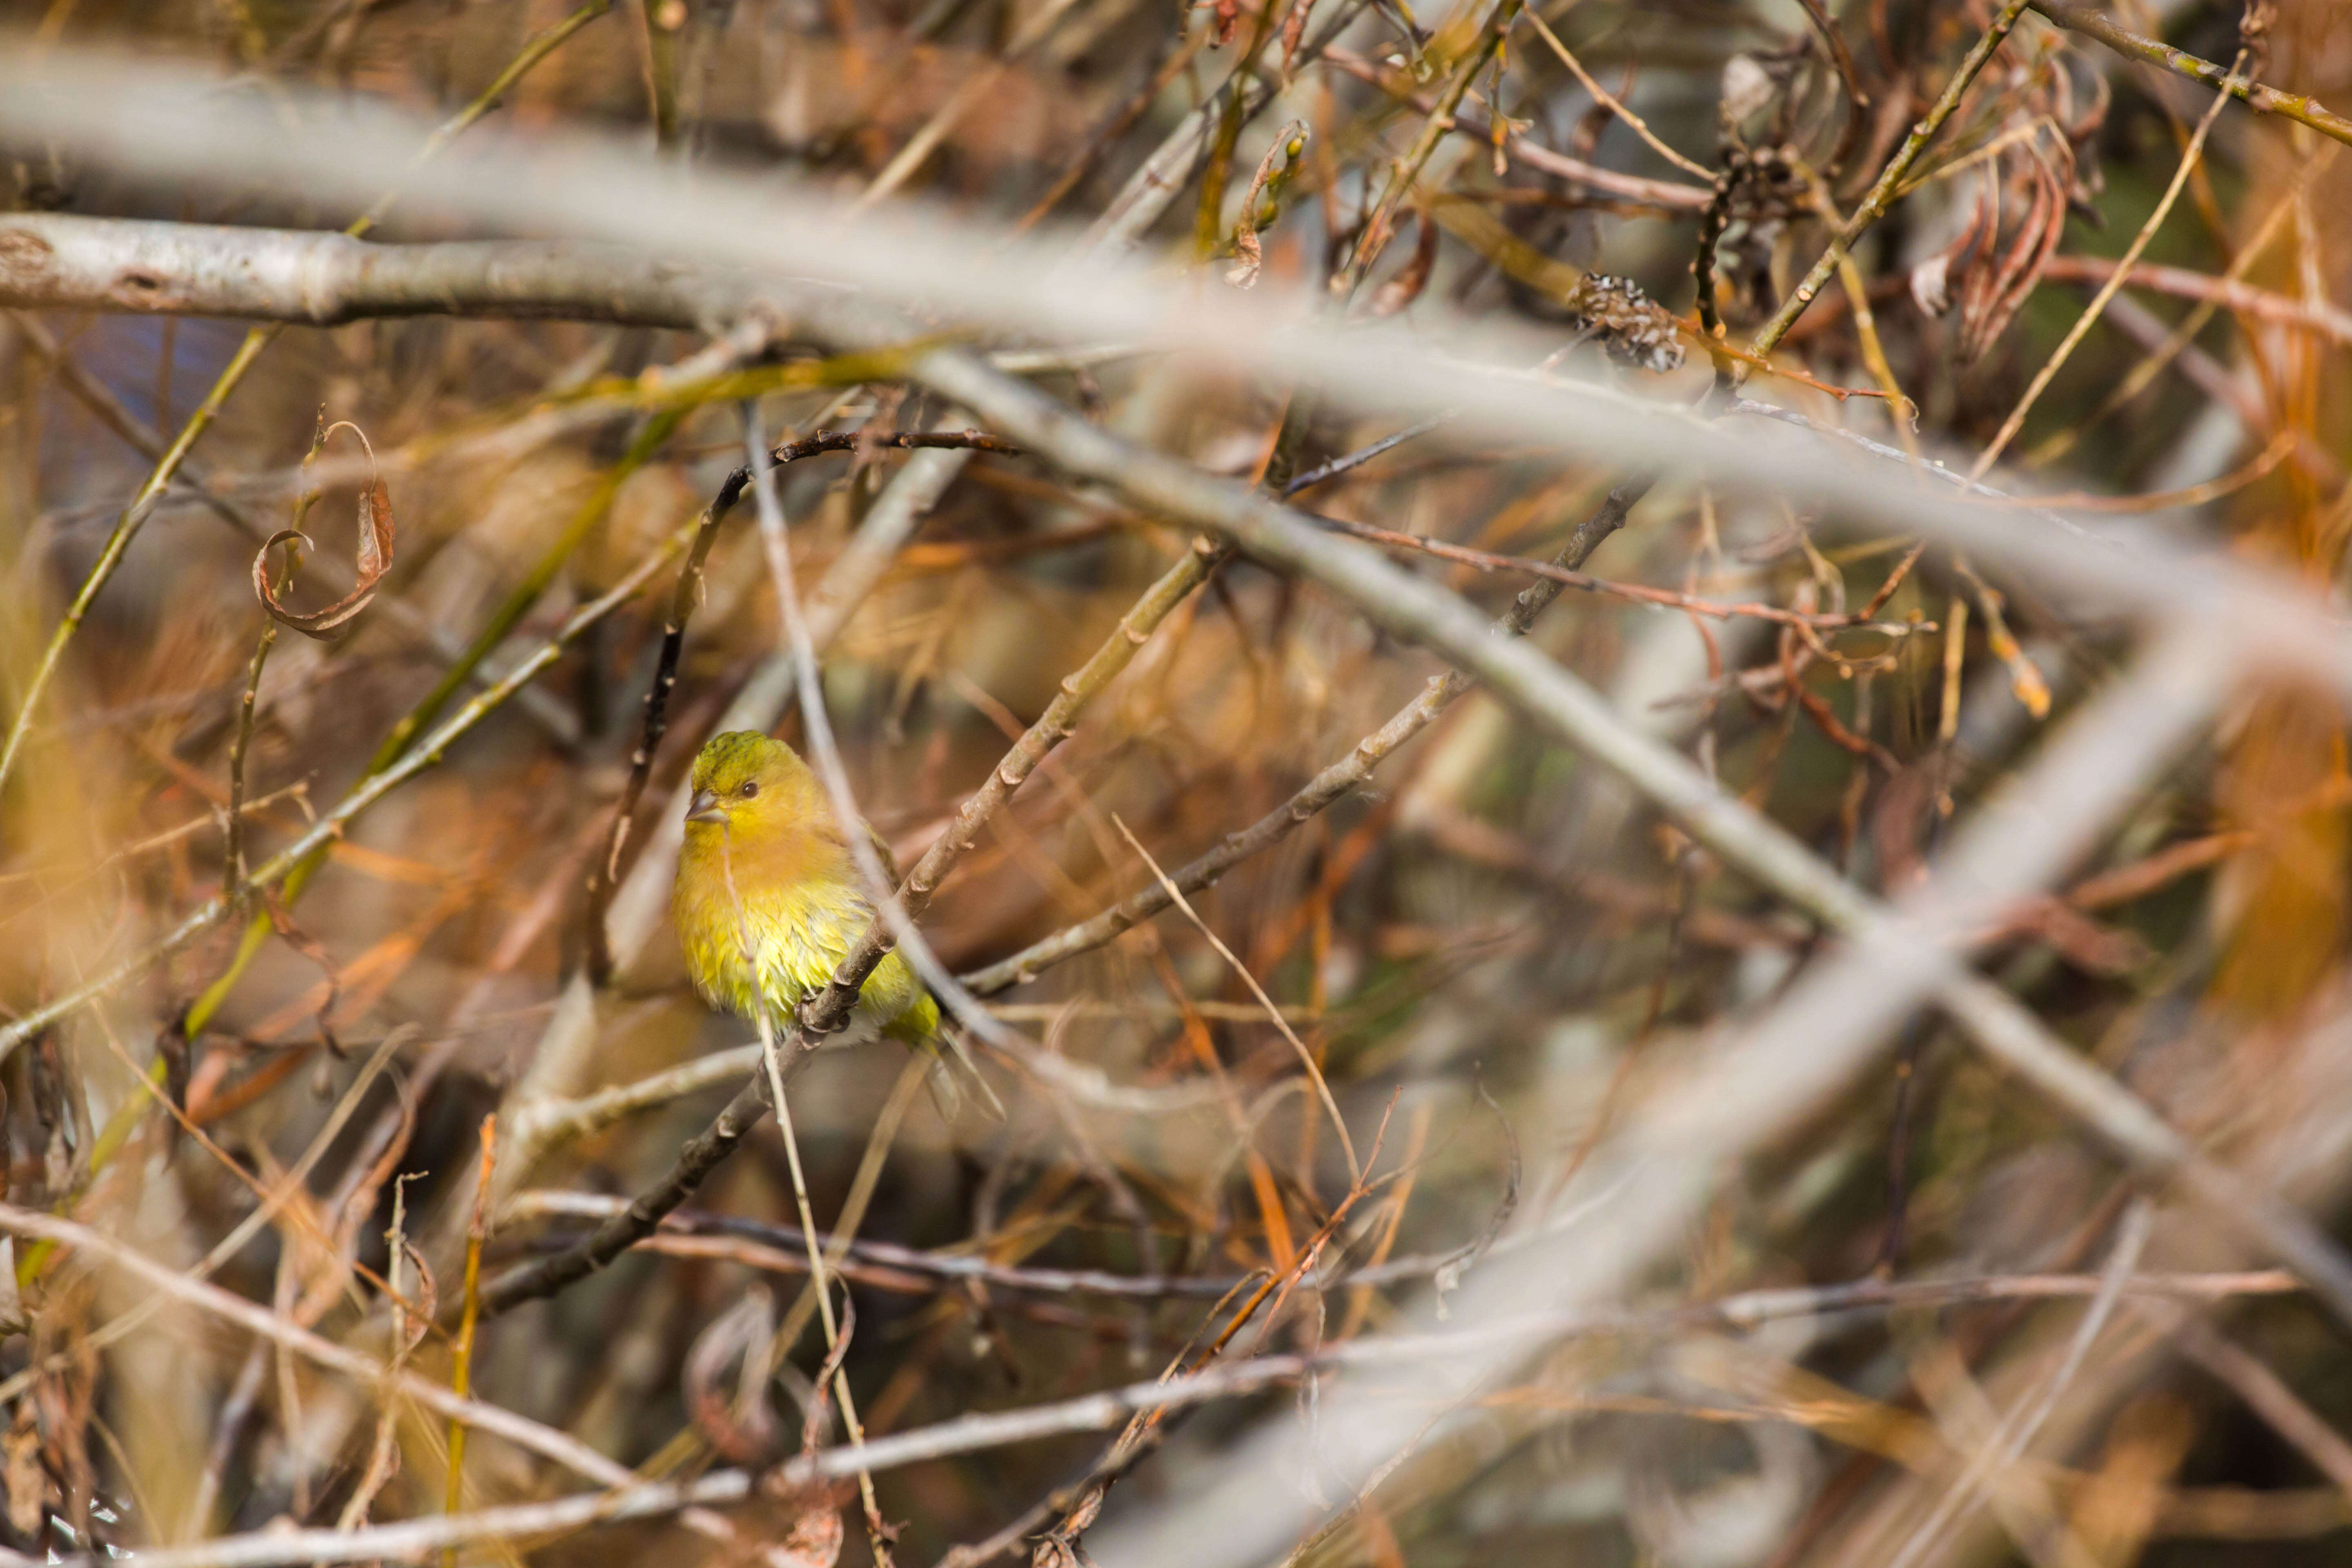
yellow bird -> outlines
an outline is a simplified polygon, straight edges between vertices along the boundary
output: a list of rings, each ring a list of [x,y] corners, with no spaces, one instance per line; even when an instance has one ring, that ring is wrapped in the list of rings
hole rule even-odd
[[[672,898],[672,912],[694,983],[709,1002],[754,1022],[761,1009],[781,1033],[802,1001],[824,987],[869,924],[875,911],[855,858],[815,774],[788,744],[757,732],[732,731],[714,735],[698,754],[691,773],[692,795]],[[867,977],[842,1043],[858,1043],[882,1033],[934,1056],[929,1086],[943,1115],[952,1118],[960,1097],[940,1049],[939,1006],[900,954],[892,951]],[[868,826],[861,824],[895,879],[888,852]]]

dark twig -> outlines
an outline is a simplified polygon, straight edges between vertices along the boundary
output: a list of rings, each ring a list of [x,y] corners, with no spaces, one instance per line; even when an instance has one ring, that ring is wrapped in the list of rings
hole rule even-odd
[[[1412,439],[1439,428],[1451,416],[1441,414],[1425,419],[1356,450],[1333,458],[1303,474],[1296,476],[1282,486],[1281,492],[1286,499],[1342,475]]]
[[[1701,215],[1692,264],[1695,285],[1695,306],[1699,321],[1701,340],[1716,367],[1718,386],[1733,375],[1731,360],[1723,344],[1724,326],[1717,296],[1716,250],[1728,226],[1731,205],[1738,189],[1752,169],[1745,150],[1733,148]]]
[[[767,1074],[755,1072],[713,1121],[683,1147],[669,1172],[580,1243],[555,1256],[505,1274],[480,1291],[479,1317],[488,1321],[525,1302],[556,1293],[599,1270],[654,1232],[667,1215],[678,1208],[763,1119],[770,1109]],[[787,1079],[809,1060],[811,1052],[787,1054],[782,1064]]]

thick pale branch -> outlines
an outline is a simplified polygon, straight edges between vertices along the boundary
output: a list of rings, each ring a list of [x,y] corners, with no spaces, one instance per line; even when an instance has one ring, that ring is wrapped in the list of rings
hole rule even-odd
[[[182,1548],[142,1552],[139,1561],[163,1568],[246,1568],[418,1556],[438,1546],[573,1531],[751,1498],[757,1483],[742,1470],[721,1470],[689,1482],[652,1481],[572,1498],[402,1521],[352,1531],[270,1531]],[[1407,1360],[1456,1349],[1441,1337],[1334,1345],[1318,1356],[1265,1356],[1195,1377],[1142,1384],[1025,1411],[953,1421],[788,1465],[775,1481],[785,1487],[843,1474],[856,1462],[877,1469],[1108,1424],[1129,1411],[1253,1394],[1326,1365]],[[1713,1327],[1744,1329],[1775,1320],[1869,1308],[2082,1299],[2095,1295],[2104,1281],[2093,1275],[2050,1275],[1910,1282],[1864,1281],[1850,1285],[1755,1292],[1660,1313],[1616,1312],[1504,1327],[1502,1334],[1530,1338]],[[2139,1274],[2124,1280],[2123,1290],[2140,1300],[2208,1301],[2290,1290],[2294,1281],[2277,1274]],[[94,1568],[100,1559],[70,1558],[75,1568]]]
[[[455,242],[387,247],[333,233],[81,217],[58,214],[12,214],[0,220],[0,299],[19,308],[228,317],[324,326],[373,318],[430,315],[567,319],[719,331],[740,316],[761,292],[751,275],[671,264],[630,247],[581,242]]]
[[[518,163],[509,172],[532,193],[518,211],[516,185],[478,190],[467,174],[461,207],[496,224],[541,219],[595,233],[667,234],[664,253],[701,250],[721,277],[734,277],[761,244],[775,247],[775,266],[824,265],[827,277],[860,274],[870,296],[929,296],[935,309],[962,308],[999,329],[1184,349],[1234,368],[1314,388],[1335,405],[1413,419],[1444,406],[1486,438],[1548,443],[1615,464],[1694,468],[1749,489],[1763,489],[1965,545],[1979,562],[1999,559],[2032,574],[2045,594],[2100,609],[2225,626],[2247,657],[2316,677],[2352,693],[2352,639],[2305,588],[2225,559],[2191,558],[2138,536],[2127,547],[1968,504],[1963,498],[1890,487],[1875,466],[1824,462],[1817,444],[1788,441],[1590,385],[1553,382],[1430,352],[1433,340],[1537,360],[1549,349],[1437,314],[1409,340],[1380,329],[1335,332],[1284,314],[1270,286],[1242,299],[1173,294],[1118,268],[963,235],[944,216],[928,218],[920,238],[848,224],[829,229],[825,249],[812,253],[799,229],[733,216],[715,222],[629,167],[598,168],[594,182],[542,167],[535,184]],[[432,246],[386,247],[367,269],[371,288],[422,303],[424,290],[394,285],[406,270],[436,279],[445,309],[463,300]],[[905,344],[913,328],[874,328],[874,309],[856,297],[796,284],[773,273],[772,292],[818,318],[868,313],[860,339],[869,347]],[[296,319],[303,302],[255,283],[246,293],[212,301],[247,315]],[[0,218],[0,247],[14,235],[56,234],[58,225],[104,222],[21,215]],[[679,264],[676,321],[694,317],[700,274]],[[481,267],[495,251],[524,267],[525,242],[468,249]],[[736,190],[715,174],[699,184],[718,212]],[[268,231],[216,230],[219,246],[259,246]],[[767,189],[740,192],[746,213],[777,205],[782,198]],[[595,247],[570,247],[566,265],[583,266]],[[17,106],[0,92],[0,138]],[[640,267],[632,286],[649,287],[656,270]],[[488,156],[475,162],[495,172],[509,166]],[[485,282],[483,298],[514,295]],[[243,150],[268,163],[283,153]],[[0,59],[0,86],[15,79]],[[0,280],[0,305],[16,299]]]

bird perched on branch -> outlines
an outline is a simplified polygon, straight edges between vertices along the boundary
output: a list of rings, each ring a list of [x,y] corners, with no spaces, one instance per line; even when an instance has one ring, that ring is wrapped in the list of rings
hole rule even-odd
[[[788,744],[757,732],[732,731],[714,735],[698,754],[691,773],[692,795],[672,899],[672,913],[695,984],[706,1000],[752,1021],[762,1009],[780,1035],[802,1003],[824,986],[874,918],[874,908],[851,850],[816,775]],[[866,979],[843,1042],[858,1043],[882,1033],[934,1057],[929,1085],[943,1116],[952,1121],[961,1098],[940,1039],[939,1006],[899,952],[890,952]],[[869,826],[860,822],[893,880],[898,877],[887,850]]]

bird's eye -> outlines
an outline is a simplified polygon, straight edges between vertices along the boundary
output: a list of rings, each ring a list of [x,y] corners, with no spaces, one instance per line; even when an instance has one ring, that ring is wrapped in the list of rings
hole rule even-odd
[[[758,784],[756,781],[746,781],[742,785],[740,792],[741,795],[748,798],[754,796],[758,794]]]

